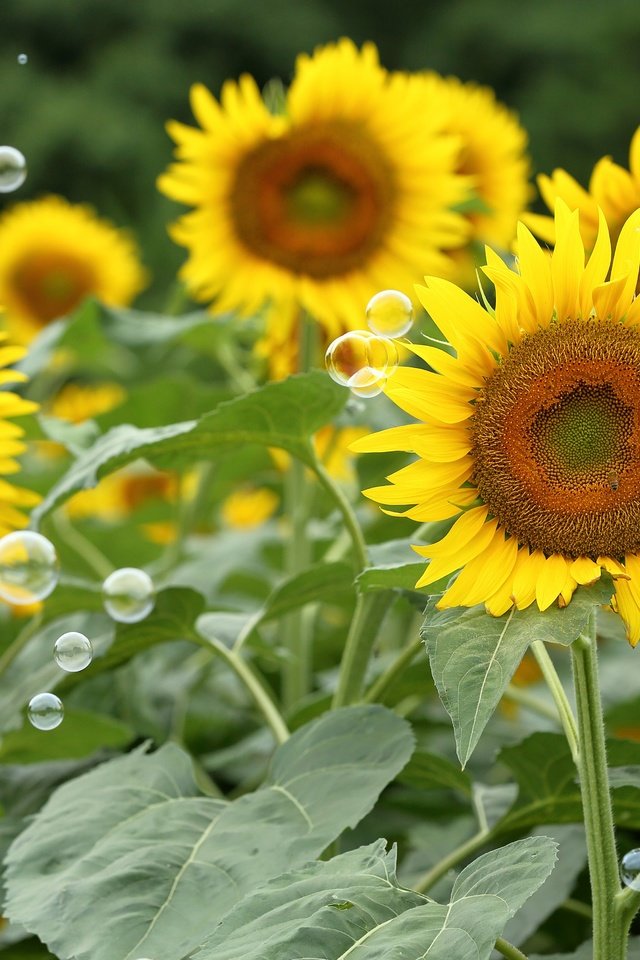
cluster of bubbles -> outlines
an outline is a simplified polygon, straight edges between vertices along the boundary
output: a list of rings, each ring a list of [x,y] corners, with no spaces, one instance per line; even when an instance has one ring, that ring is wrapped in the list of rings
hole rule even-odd
[[[413,307],[410,299],[402,292],[395,290],[385,290],[376,294],[369,302],[366,308],[366,321],[369,329],[347,332],[333,341],[326,350],[325,361],[329,374],[336,383],[348,387],[355,396],[362,398],[371,398],[381,393],[388,379],[396,370],[398,363],[398,353],[394,340],[407,334],[413,324]]]
[[[640,849],[636,848],[625,853],[621,859],[620,864],[621,879],[624,885],[636,891],[640,891]]]
[[[0,193],[7,193],[15,191],[24,183],[27,175],[27,167],[24,155],[16,148],[9,146],[0,146]]]
[[[47,538],[34,531],[17,531],[0,538],[0,598],[15,606],[34,604],[47,598],[54,591],[59,579],[59,563],[55,548]],[[113,571],[104,581],[102,587],[103,606],[107,614],[116,622],[131,624],[142,620],[150,614],[155,604],[155,588],[149,574],[137,568],[127,567]],[[87,668],[93,660],[92,642],[82,633],[71,631],[59,636],[54,644],[53,655],[58,667],[67,672],[78,672]],[[27,712],[30,723],[39,730],[52,730],[62,722],[64,710],[61,700],[54,693],[45,692],[35,695],[29,702]]]

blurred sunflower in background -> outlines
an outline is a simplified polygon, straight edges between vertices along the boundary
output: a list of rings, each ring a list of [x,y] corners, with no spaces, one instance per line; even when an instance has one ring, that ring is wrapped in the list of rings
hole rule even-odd
[[[430,99],[447,112],[446,129],[461,139],[456,169],[468,182],[468,195],[460,206],[468,226],[468,235],[466,244],[450,253],[456,265],[455,277],[448,276],[467,290],[475,290],[477,281],[475,269],[485,243],[504,252],[510,251],[515,240],[517,223],[531,200],[532,190],[529,182],[531,165],[527,150],[528,136],[515,113],[499,102],[491,88],[463,82],[455,77],[444,77],[429,72],[427,79]]]
[[[27,345],[49,322],[73,312],[88,295],[94,295],[105,303],[114,306],[126,306],[146,285],[147,279],[134,242],[128,233],[97,217],[89,206],[71,204],[60,196],[49,196],[38,200],[15,204],[0,215],[0,302],[4,308],[4,324],[13,341]]]
[[[191,105],[201,130],[172,121],[167,127],[176,144],[177,161],[158,181],[160,190],[172,199],[194,207],[169,229],[174,240],[187,248],[189,256],[180,274],[191,294],[217,311],[233,310],[247,316],[269,305],[266,352],[271,356],[294,343],[301,310],[320,322],[328,339],[361,324],[366,303],[382,286],[411,291],[425,267],[440,274],[452,268],[446,251],[464,243],[469,232],[466,219],[452,208],[466,198],[468,181],[456,171],[459,139],[446,131],[447,108],[428,96],[428,80],[419,75],[391,74],[380,66],[375,46],[367,44],[360,50],[346,38],[298,58],[292,83],[284,95],[281,113],[272,113],[251,76],[223,85],[220,103],[199,83],[191,89]],[[288,357],[283,373],[293,369],[296,357]]]
[[[640,260],[640,209],[624,222],[612,260],[609,230],[601,213],[597,239],[586,263],[578,215],[558,200],[554,228],[556,246],[550,257],[522,224],[518,229],[518,272],[512,271],[489,249],[485,271],[496,287],[496,309],[490,312],[449,281],[428,277],[419,298],[455,351],[456,356],[432,346],[411,347],[432,369],[399,368],[385,390],[397,405],[423,422],[376,433],[352,445],[357,452],[403,450],[416,453],[420,459],[388,477],[392,485],[369,489],[365,494],[383,505],[410,505],[403,515],[421,522],[457,517],[446,537],[417,551],[431,561],[417,585],[429,585],[460,571],[439,601],[439,608],[485,604],[489,612],[498,616],[514,605],[520,610],[535,602],[542,611],[553,603],[568,604],[577,586],[594,582],[604,569],[615,578],[612,604],[623,618],[631,644],[640,641],[640,299],[635,296]]]
[[[39,496],[33,492],[15,485],[4,478],[20,471],[16,457],[25,452],[26,446],[23,440],[24,430],[9,419],[35,412],[38,408],[37,404],[21,397],[10,389],[11,385],[26,381],[25,375],[13,369],[8,369],[10,365],[22,359],[26,351],[20,346],[6,344],[6,334],[0,334],[0,536],[27,526],[29,520],[24,510],[36,505],[39,501]]]
[[[591,251],[597,239],[599,226],[599,209],[604,213],[612,239],[616,240],[625,221],[640,205],[640,126],[633,135],[630,146],[628,170],[617,164],[608,156],[603,157],[595,164],[586,190],[564,169],[555,169],[550,176],[542,174],[537,178],[540,193],[547,206],[553,211],[557,198],[562,199],[570,208],[580,211],[580,231],[586,249]],[[529,213],[524,219],[528,226],[542,239],[552,244],[557,240],[553,217]]]

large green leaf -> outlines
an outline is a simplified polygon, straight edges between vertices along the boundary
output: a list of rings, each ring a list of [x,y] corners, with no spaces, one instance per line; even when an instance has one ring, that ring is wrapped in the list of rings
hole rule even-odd
[[[200,419],[150,428],[139,428],[126,424],[113,428],[82,454],[32,513],[32,520],[35,525],[50,511],[78,490],[94,486],[100,478],[142,457],[160,467],[175,468],[219,455],[219,451],[249,444],[278,447],[287,451],[310,466],[314,460],[309,438],[340,411],[347,399],[347,391],[342,390],[319,370],[275,383],[271,383],[253,392],[219,405]]]
[[[382,707],[351,707],[327,714],[296,732],[274,755],[268,780],[262,788],[231,803],[198,796],[188,756],[171,744],[149,756],[140,751],[106,764],[58,789],[32,823],[13,844],[7,859],[7,916],[38,935],[59,957],[80,960],[122,960],[146,955],[158,960],[174,960],[193,949],[239,899],[272,877],[318,855],[347,827],[353,827],[371,808],[381,790],[407,762],[414,743],[408,724]]]
[[[0,740],[0,763],[5,764],[74,759],[82,759],[102,749],[123,749],[135,739],[133,730],[120,721],[108,716],[74,708],[66,708],[64,721],[59,727],[47,732],[46,736],[25,721],[22,729],[8,732]]]
[[[494,828],[496,834],[529,828],[540,823],[559,823],[582,822],[583,816],[581,799],[576,770],[564,736],[551,733],[535,733],[516,745],[503,748],[498,759],[510,769],[518,784],[518,795],[514,803]],[[636,786],[630,786],[629,770],[640,763],[640,744],[628,741],[612,740],[608,742],[608,756],[612,774],[613,797],[616,822],[632,828],[640,828],[640,793]],[[616,768],[622,768],[622,774],[618,777]]]
[[[405,960],[452,960],[487,960],[506,921],[544,881],[552,869],[555,859],[555,843],[542,837],[515,842],[478,859],[458,876],[449,906],[423,901],[415,894],[397,888],[394,857],[384,855],[380,844],[339,857],[325,864],[313,864],[278,878],[236,906],[195,956],[195,960],[298,960],[302,957],[321,957],[327,960],[389,960],[401,957]]]
[[[589,589],[581,588],[567,607],[562,610],[556,607],[541,613],[535,605],[521,611],[513,609],[502,617],[492,617],[481,607],[437,611],[432,600],[429,605],[422,631],[438,693],[453,722],[457,750],[461,763],[465,766],[531,641],[539,640],[570,644],[582,632],[594,607],[610,599],[611,585],[603,580]]]

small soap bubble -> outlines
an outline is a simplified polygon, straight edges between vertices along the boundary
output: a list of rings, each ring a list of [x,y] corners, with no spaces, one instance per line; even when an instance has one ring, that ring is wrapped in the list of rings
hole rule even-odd
[[[24,65],[28,63],[28,55],[25,53],[21,53],[17,55],[17,60],[20,65]]]
[[[367,399],[377,396],[382,392],[386,383],[386,378],[384,374],[369,367],[366,367],[358,371],[350,378],[348,385],[353,395],[360,398]]]
[[[74,631],[63,633],[54,643],[54,658],[59,667],[68,672],[78,672],[84,670],[91,663],[93,656],[93,651],[91,642],[84,634]]]
[[[17,531],[6,535],[0,539],[0,598],[14,605],[26,605],[41,601],[51,594],[58,582],[59,572],[58,558],[53,544],[42,535],[32,531]]]
[[[64,713],[64,708],[61,700],[53,693],[46,692],[35,695],[29,702],[27,712],[29,721],[34,727],[40,730],[46,731],[54,729],[59,726],[63,719]]]
[[[636,891],[640,891],[640,849],[636,848],[629,851],[621,857],[620,866],[621,878],[624,885]]]
[[[127,567],[116,570],[106,578],[103,584],[103,602],[105,610],[114,621],[125,623],[135,623],[147,617],[154,607],[155,601],[155,591],[153,583],[147,573],[140,569]]]
[[[401,337],[408,333],[413,323],[413,306],[410,298],[400,291],[396,290],[385,290],[373,295],[366,308],[366,317],[369,328],[373,333],[383,337],[392,338]]]
[[[360,381],[390,376],[396,369],[398,362],[398,354],[394,343],[390,340],[373,334],[368,331],[353,331],[341,335],[330,344],[326,352],[325,360],[328,371],[333,380],[340,385],[352,387],[353,376],[360,375]]]
[[[10,146],[0,146],[0,193],[7,193],[17,190],[25,181],[27,174],[27,168],[26,161],[22,153],[18,150]]]

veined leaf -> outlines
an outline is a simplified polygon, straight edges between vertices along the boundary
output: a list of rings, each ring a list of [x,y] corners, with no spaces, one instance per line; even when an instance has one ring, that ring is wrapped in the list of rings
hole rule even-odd
[[[313,371],[267,385],[253,392],[221,404],[200,419],[150,428],[137,428],[126,424],[113,428],[80,456],[32,513],[32,524],[37,525],[46,514],[78,490],[94,486],[100,478],[140,458],[145,459],[161,468],[174,468],[210,458],[224,448],[233,450],[234,446],[252,444],[282,448],[311,467],[313,456],[309,438],[339,412],[347,399],[347,391],[342,390],[320,371]]]
[[[542,613],[533,605],[522,611],[513,609],[502,617],[492,617],[481,607],[437,611],[433,599],[429,604],[422,631],[438,693],[453,722],[457,750],[461,763],[465,766],[528,646],[534,639],[569,644],[584,630],[593,607],[609,601],[612,590],[609,581],[604,579],[588,589],[580,588],[569,605],[562,610],[556,607]]]
[[[384,853],[382,842],[280,877],[237,905],[195,955],[194,960],[294,960],[321,956],[327,960],[389,960],[401,956],[405,960],[453,960],[487,960],[506,921],[551,873],[555,860],[555,842],[539,837],[519,841],[480,857],[458,876],[449,906],[426,901],[415,893],[399,889],[395,876],[395,856]]]
[[[15,841],[7,857],[7,916],[36,934],[63,960],[131,960],[146,955],[158,960],[174,960],[193,950],[237,901],[270,878],[319,855],[346,827],[353,827],[371,809],[380,791],[407,762],[414,743],[408,724],[380,706],[337,710],[300,729],[274,755],[268,780],[261,789],[230,803],[199,796],[188,756],[171,744],[148,756],[141,750],[103,765],[57,790],[26,830]]]

